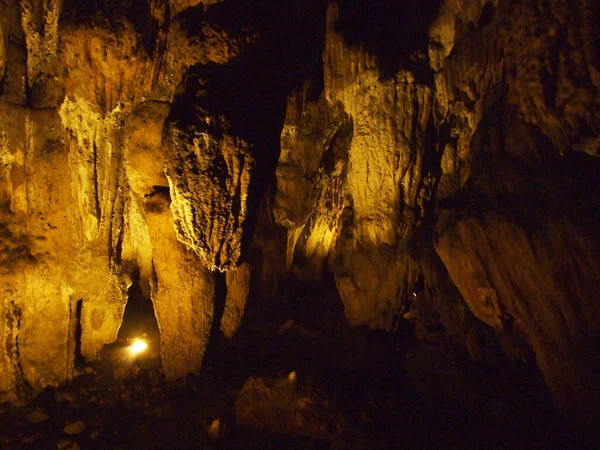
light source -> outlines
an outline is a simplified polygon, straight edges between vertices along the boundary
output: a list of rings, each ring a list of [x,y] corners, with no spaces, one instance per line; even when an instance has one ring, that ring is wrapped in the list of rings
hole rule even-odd
[[[131,355],[134,356],[138,355],[146,350],[148,346],[147,342],[141,339],[137,338],[133,340],[133,343],[128,348]]]

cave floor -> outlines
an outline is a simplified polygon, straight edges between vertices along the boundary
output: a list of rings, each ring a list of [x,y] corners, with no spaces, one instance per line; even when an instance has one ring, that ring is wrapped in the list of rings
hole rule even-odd
[[[409,335],[391,337],[383,333],[352,329],[347,326],[339,309],[324,307],[317,297],[304,296],[302,308],[290,306],[269,317],[262,312],[250,318],[232,341],[222,340],[206,354],[202,375],[167,384],[156,367],[142,368],[135,377],[116,377],[114,368],[101,365],[90,366],[66,385],[47,389],[26,406],[0,405],[0,449],[160,449],[214,448],[233,449],[300,449],[323,448],[347,449],[496,448],[581,448],[575,437],[548,404],[547,395],[534,375],[515,367],[485,367],[451,354],[446,344],[420,344],[411,339]],[[236,424],[235,400],[248,376],[287,377],[290,372],[296,372],[298,385],[317,396],[342,419],[331,438],[325,440],[307,436],[277,434],[271,431],[253,431]],[[214,419],[219,419],[218,433],[210,432]]]

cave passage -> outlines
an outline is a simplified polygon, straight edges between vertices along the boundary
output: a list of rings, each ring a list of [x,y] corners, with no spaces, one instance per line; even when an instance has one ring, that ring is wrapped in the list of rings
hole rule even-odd
[[[148,343],[153,353],[158,353],[160,346],[160,333],[152,302],[149,297],[150,289],[148,281],[140,278],[139,271],[136,270],[132,275],[132,283],[128,291],[128,299],[126,304],[122,322],[117,337],[117,341],[130,341],[137,338],[144,338]]]

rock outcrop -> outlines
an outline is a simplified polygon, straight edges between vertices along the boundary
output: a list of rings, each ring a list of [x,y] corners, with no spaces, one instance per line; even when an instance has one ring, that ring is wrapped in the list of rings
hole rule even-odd
[[[403,317],[417,318],[419,331],[434,311],[449,334],[456,336],[472,357],[484,359],[490,343],[507,358],[527,358],[528,346],[558,404],[576,422],[597,423],[599,415],[593,385],[598,382],[598,329],[593,319],[597,308],[593,286],[598,284],[598,244],[593,225],[598,223],[597,155],[598,61],[597,31],[591,25],[598,17],[598,8],[589,2],[544,4],[533,0],[512,2],[446,2],[422,5],[436,10],[424,29],[429,39],[403,48],[393,47],[399,36],[386,25],[395,20],[381,14],[371,28],[380,30],[380,41],[366,31],[362,37],[354,28],[362,23],[344,1],[329,7],[323,62],[324,88],[320,98],[307,100],[306,89],[290,97],[282,139],[274,217],[288,229],[288,265],[301,277],[316,279],[326,270],[333,271],[349,322],[393,331]],[[381,2],[384,11],[411,10],[413,3],[392,7],[390,2]]]
[[[176,378],[199,370],[212,325],[215,282],[209,268],[192,252],[177,240],[162,147],[163,125],[185,71],[196,63],[224,63],[235,56],[250,40],[244,32],[230,38],[220,25],[203,22],[193,32],[186,28],[186,18],[176,14],[196,5],[186,1],[160,8],[155,4],[135,17],[133,6],[91,8],[69,2],[34,2],[26,0],[4,2],[0,16],[1,39],[0,156],[2,163],[0,186],[2,261],[0,324],[3,340],[0,356],[0,399],[24,400],[47,385],[57,385],[73,376],[76,346],[87,361],[98,358],[104,345],[115,341],[121,324],[132,273],[138,270],[144,286],[152,286],[145,295],[152,300],[161,334],[161,355],[168,378]]]
[[[243,229],[247,214],[251,175],[255,164],[250,143],[232,132],[223,99],[227,94],[223,87],[202,77],[188,76],[183,93],[175,103],[165,126],[166,174],[169,182],[172,201],[171,206],[179,239],[203,258],[206,266],[213,270],[225,270],[235,266],[240,260],[242,247]]]
[[[288,263],[296,250],[303,264],[310,264],[318,274],[328,256],[332,255],[331,266],[336,276],[336,282],[350,322],[354,324],[366,324],[390,330],[395,328],[404,298],[408,298],[417,275],[402,255],[401,247],[424,215],[424,205],[431,196],[433,181],[423,169],[426,151],[430,147],[433,95],[431,87],[418,82],[409,71],[401,71],[389,80],[381,81],[376,58],[357,48],[350,48],[336,28],[339,9],[335,6],[329,8],[324,61],[324,91],[318,103],[302,102],[304,94],[290,100],[282,140],[282,153],[278,170],[278,187],[276,217],[289,230]],[[307,192],[303,203],[295,199]]]

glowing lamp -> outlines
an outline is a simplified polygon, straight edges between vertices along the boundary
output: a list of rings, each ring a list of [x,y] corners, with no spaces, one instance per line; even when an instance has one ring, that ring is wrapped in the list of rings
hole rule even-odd
[[[142,353],[147,349],[148,345],[144,340],[138,339],[136,338],[133,342],[129,347],[129,351],[132,356],[134,356],[138,355]]]

